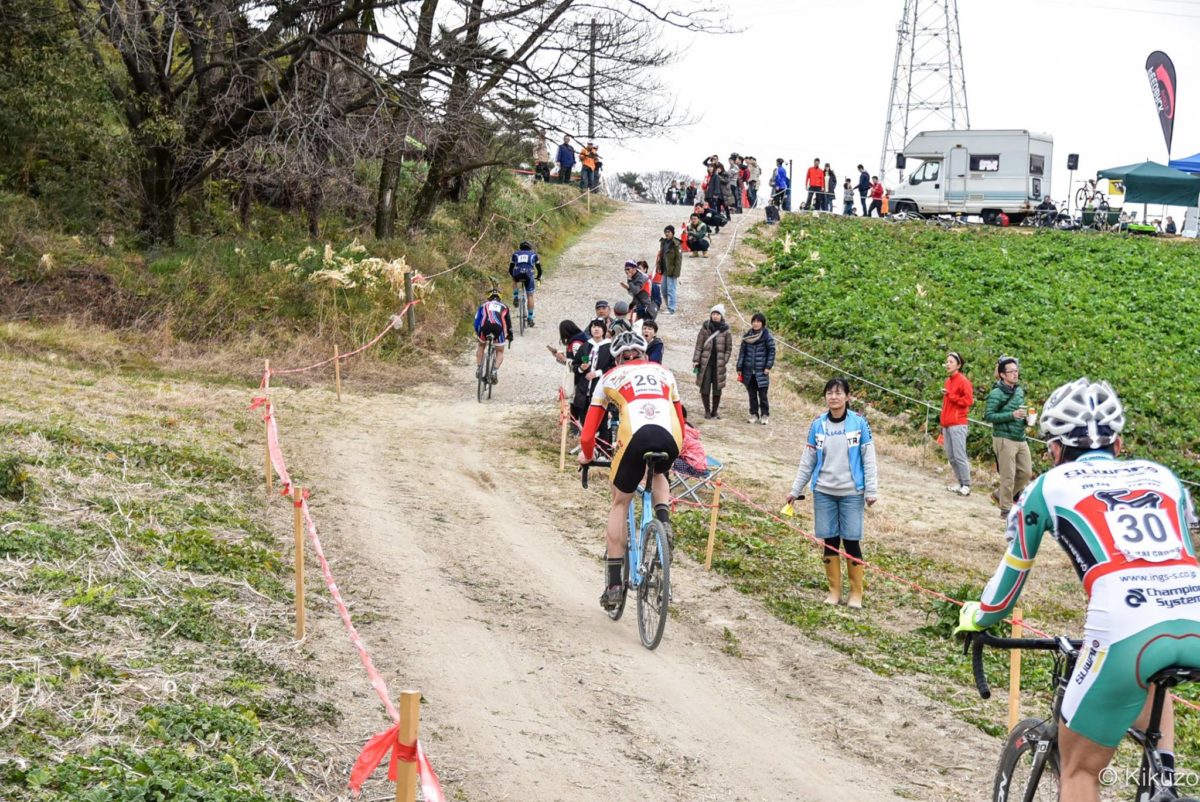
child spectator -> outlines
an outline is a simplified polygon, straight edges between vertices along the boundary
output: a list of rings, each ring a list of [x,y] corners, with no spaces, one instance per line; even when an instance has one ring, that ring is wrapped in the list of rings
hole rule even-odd
[[[642,334],[647,343],[647,360],[662,364],[664,355],[665,345],[661,338],[658,337],[658,323],[654,320],[645,320],[642,325]]]
[[[855,205],[854,194],[855,190],[848,177],[843,186],[843,214],[846,216],[853,216],[855,213]]]

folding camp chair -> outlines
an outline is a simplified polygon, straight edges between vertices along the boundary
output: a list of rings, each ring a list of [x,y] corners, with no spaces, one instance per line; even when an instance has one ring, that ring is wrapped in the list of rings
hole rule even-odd
[[[670,487],[672,496],[679,499],[689,499],[697,503],[702,503],[698,494],[704,487],[712,482],[724,469],[723,463],[710,456],[706,456],[707,471],[703,474],[690,470],[673,470]]]

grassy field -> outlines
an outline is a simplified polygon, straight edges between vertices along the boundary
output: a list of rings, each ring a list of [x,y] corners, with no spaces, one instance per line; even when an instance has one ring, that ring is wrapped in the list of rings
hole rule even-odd
[[[241,447],[255,419],[245,413],[245,391],[142,380],[5,359],[0,367],[0,593],[0,698],[5,713],[0,731],[0,797],[14,802],[55,801],[119,802],[156,799],[256,802],[309,798],[333,795],[345,777],[325,775],[327,735],[340,716],[326,691],[304,664],[314,656],[292,642],[289,546],[265,527],[258,465],[246,465]],[[31,386],[55,391],[29,393]]]
[[[816,219],[788,216],[774,238],[756,243],[768,257],[750,280],[777,292],[770,310],[772,323],[785,337],[849,371],[939,406],[945,353],[952,349],[963,353],[978,399],[971,416],[982,417],[984,395],[993,382],[994,363],[1002,353],[1019,357],[1027,393],[1038,408],[1051,389],[1082,374],[1112,382],[1125,401],[1129,416],[1126,443],[1134,454],[1160,460],[1194,481],[1200,481],[1200,411],[1192,401],[1200,380],[1200,250],[1196,243],[1068,232],[973,227],[948,231],[922,223],[897,224],[830,217]],[[990,453],[990,433],[983,427],[972,427],[971,449],[977,454]],[[859,388],[874,404],[896,411],[904,405],[876,391]]]

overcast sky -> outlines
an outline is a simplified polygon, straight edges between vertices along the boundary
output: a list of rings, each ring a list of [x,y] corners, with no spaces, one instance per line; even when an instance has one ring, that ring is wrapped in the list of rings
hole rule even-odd
[[[673,170],[701,176],[700,160],[715,151],[724,159],[731,151],[754,155],[764,167],[778,156],[794,159],[799,172],[816,156],[831,163],[841,182],[859,162],[875,173],[879,163],[902,0],[731,0],[730,21],[743,32],[725,36],[675,35],[688,52],[664,72],[665,81],[677,93],[678,105],[702,119],[696,125],[677,128],[653,139],[619,142],[599,138],[607,172]],[[1053,198],[1065,199],[1067,153],[1081,154],[1077,182],[1103,168],[1149,159],[1166,163],[1167,152],[1143,65],[1150,52],[1162,49],[1173,59],[1180,88],[1172,154],[1177,159],[1200,151],[1200,0],[960,0],[958,6],[971,128],[1025,128],[1054,136]]]

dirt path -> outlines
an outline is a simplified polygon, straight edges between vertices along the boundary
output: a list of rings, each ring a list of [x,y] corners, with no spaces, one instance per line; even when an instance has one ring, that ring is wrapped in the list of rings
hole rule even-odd
[[[597,297],[619,298],[620,265],[627,256],[650,254],[665,222],[681,223],[677,208],[630,205],[613,214],[565,253],[539,293],[538,328],[520,339],[504,366],[494,400],[475,403],[472,358],[448,366],[449,380],[397,395],[347,396],[339,406],[323,391],[276,391],[291,459],[315,488],[314,509],[347,596],[354,600],[372,654],[396,692],[405,683],[424,692],[423,740],[454,800],[496,800],[862,800],[975,798],[988,779],[996,742],[962,722],[908,679],[877,677],[831,649],[811,642],[681,555],[674,568],[675,607],[662,645],[653,654],[641,648],[631,616],[614,625],[599,611],[602,489],[580,490],[574,472],[560,474],[547,453],[546,432],[562,370],[545,351],[562,316],[584,322]],[[771,498],[786,490],[812,407],[777,391],[772,427],[749,426],[732,413],[746,403],[740,387],[731,381],[725,421],[700,422],[711,451],[724,457],[741,484]],[[1000,540],[993,512],[981,499],[938,498],[939,480],[885,452],[882,512],[867,525],[882,536],[898,536],[897,515],[905,494],[926,494],[931,508],[907,522],[915,529],[966,509],[981,522],[966,538]],[[311,646],[347,704],[344,734],[348,744],[357,744],[383,721],[340,625],[331,615],[315,614]],[[689,401],[695,401],[689,366],[694,333],[717,296],[713,270],[730,234],[721,233],[712,260],[685,260],[679,315],[661,319],[670,367],[676,369]],[[740,658],[723,652],[727,630],[740,641]],[[385,798],[380,780],[365,798]]]

